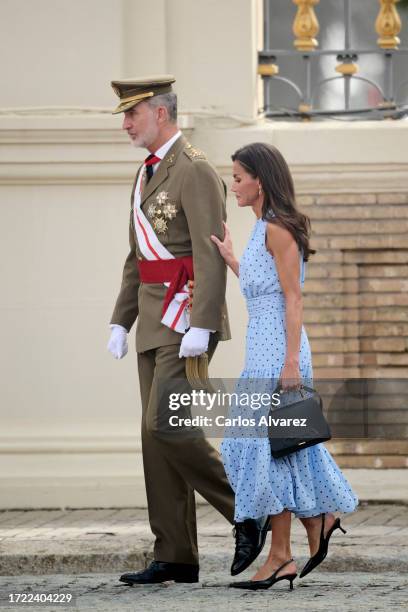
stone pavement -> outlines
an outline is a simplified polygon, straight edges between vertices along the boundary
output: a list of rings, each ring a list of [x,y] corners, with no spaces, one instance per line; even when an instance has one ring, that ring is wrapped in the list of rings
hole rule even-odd
[[[111,572],[143,567],[152,557],[152,536],[148,527],[147,509],[127,509],[96,510],[14,511],[0,512],[0,575],[64,573]],[[363,502],[356,513],[344,516],[343,525],[348,531],[347,536],[336,530],[331,542],[330,555],[325,562],[325,571],[368,571],[376,572],[398,570],[408,572],[408,506],[401,504],[367,504]],[[197,512],[200,556],[210,571],[221,569],[227,572],[235,548],[230,526],[221,515],[208,505],[198,505]],[[306,558],[308,549],[304,529],[299,521],[293,519],[293,553],[300,559]]]
[[[234,549],[231,527],[214,509],[204,503],[197,506],[200,559],[200,583],[196,585],[171,584],[129,588],[116,581],[122,571],[142,569],[151,560],[153,540],[148,527],[146,508],[13,511],[0,511],[0,595],[4,596],[11,592],[60,592],[64,589],[74,594],[79,610],[142,610],[190,611],[195,610],[246,610],[271,608],[275,601],[285,610],[334,610],[338,612],[360,610],[408,609],[408,491],[405,485],[407,472],[403,470],[373,471],[356,470],[350,480],[361,500],[358,511],[341,519],[347,534],[336,531],[331,540],[329,555],[322,565],[305,579],[296,581],[294,593],[289,592],[287,585],[281,583],[268,591],[259,593],[235,591],[227,588],[231,579],[229,569]],[[305,532],[299,521],[293,520],[292,550],[300,570],[308,555]],[[268,543],[260,558],[238,578],[249,578],[267,553]],[[9,606],[2,600],[0,610],[25,609],[27,605]],[[67,607],[60,604],[37,607],[53,610]]]
[[[116,574],[101,574],[36,576],[0,577],[0,591],[5,597],[10,592],[27,592],[29,588],[34,593],[54,593],[62,590],[73,595],[75,606],[38,606],[18,605],[0,607],[2,611],[30,609],[47,612],[76,610],[98,612],[120,612],[124,611],[151,612],[161,611],[166,612],[235,612],[264,610],[326,612],[347,612],[402,611],[407,609],[408,581],[406,576],[393,573],[377,574],[352,572],[342,573],[319,572],[315,570],[307,578],[294,580],[294,591],[289,591],[286,583],[278,583],[267,591],[252,592],[229,589],[227,585],[231,579],[226,572],[205,571],[199,584],[169,584],[129,587],[118,582]],[[250,577],[247,571],[241,576]]]

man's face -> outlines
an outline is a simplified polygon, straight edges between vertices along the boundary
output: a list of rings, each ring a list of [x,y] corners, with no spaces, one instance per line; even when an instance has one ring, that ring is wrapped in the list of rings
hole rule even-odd
[[[148,148],[157,139],[159,131],[158,113],[156,108],[149,106],[147,102],[143,101],[124,113],[124,118],[122,128],[127,131],[132,143],[136,147],[141,147]]]

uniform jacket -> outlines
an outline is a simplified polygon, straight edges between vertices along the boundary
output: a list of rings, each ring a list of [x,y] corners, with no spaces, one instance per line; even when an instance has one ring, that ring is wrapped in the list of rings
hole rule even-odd
[[[222,222],[226,220],[225,191],[223,182],[203,153],[195,149],[181,135],[172,146],[143,190],[141,200],[141,207],[163,245],[176,257],[193,255],[194,283],[193,304],[190,319],[191,326],[216,330],[216,336],[220,341],[231,338],[225,299],[226,281],[226,265],[216,246],[210,239],[211,233],[223,239],[224,232]],[[129,231],[130,251],[124,265],[121,287],[110,323],[120,324],[129,331],[137,318],[136,337],[136,350],[141,352],[160,346],[180,343],[183,336],[161,323],[163,302],[166,291],[164,284],[148,284],[140,282],[136,260],[143,258],[138,246],[134,226],[133,209],[136,178],[132,192]],[[166,217],[159,205],[163,202],[167,204]]]

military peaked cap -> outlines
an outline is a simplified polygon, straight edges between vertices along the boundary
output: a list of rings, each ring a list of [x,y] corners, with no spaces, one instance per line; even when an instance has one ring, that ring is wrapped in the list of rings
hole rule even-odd
[[[114,109],[112,115],[129,110],[134,106],[143,100],[158,95],[168,93],[172,91],[172,84],[176,79],[171,75],[156,76],[112,81],[111,85],[120,100],[119,105]]]

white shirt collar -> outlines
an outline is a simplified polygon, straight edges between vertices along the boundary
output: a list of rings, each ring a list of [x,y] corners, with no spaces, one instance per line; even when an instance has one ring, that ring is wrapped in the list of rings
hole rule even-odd
[[[169,150],[175,142],[182,134],[180,130],[178,130],[176,134],[175,134],[165,143],[155,152],[155,155],[161,159],[163,159]]]

